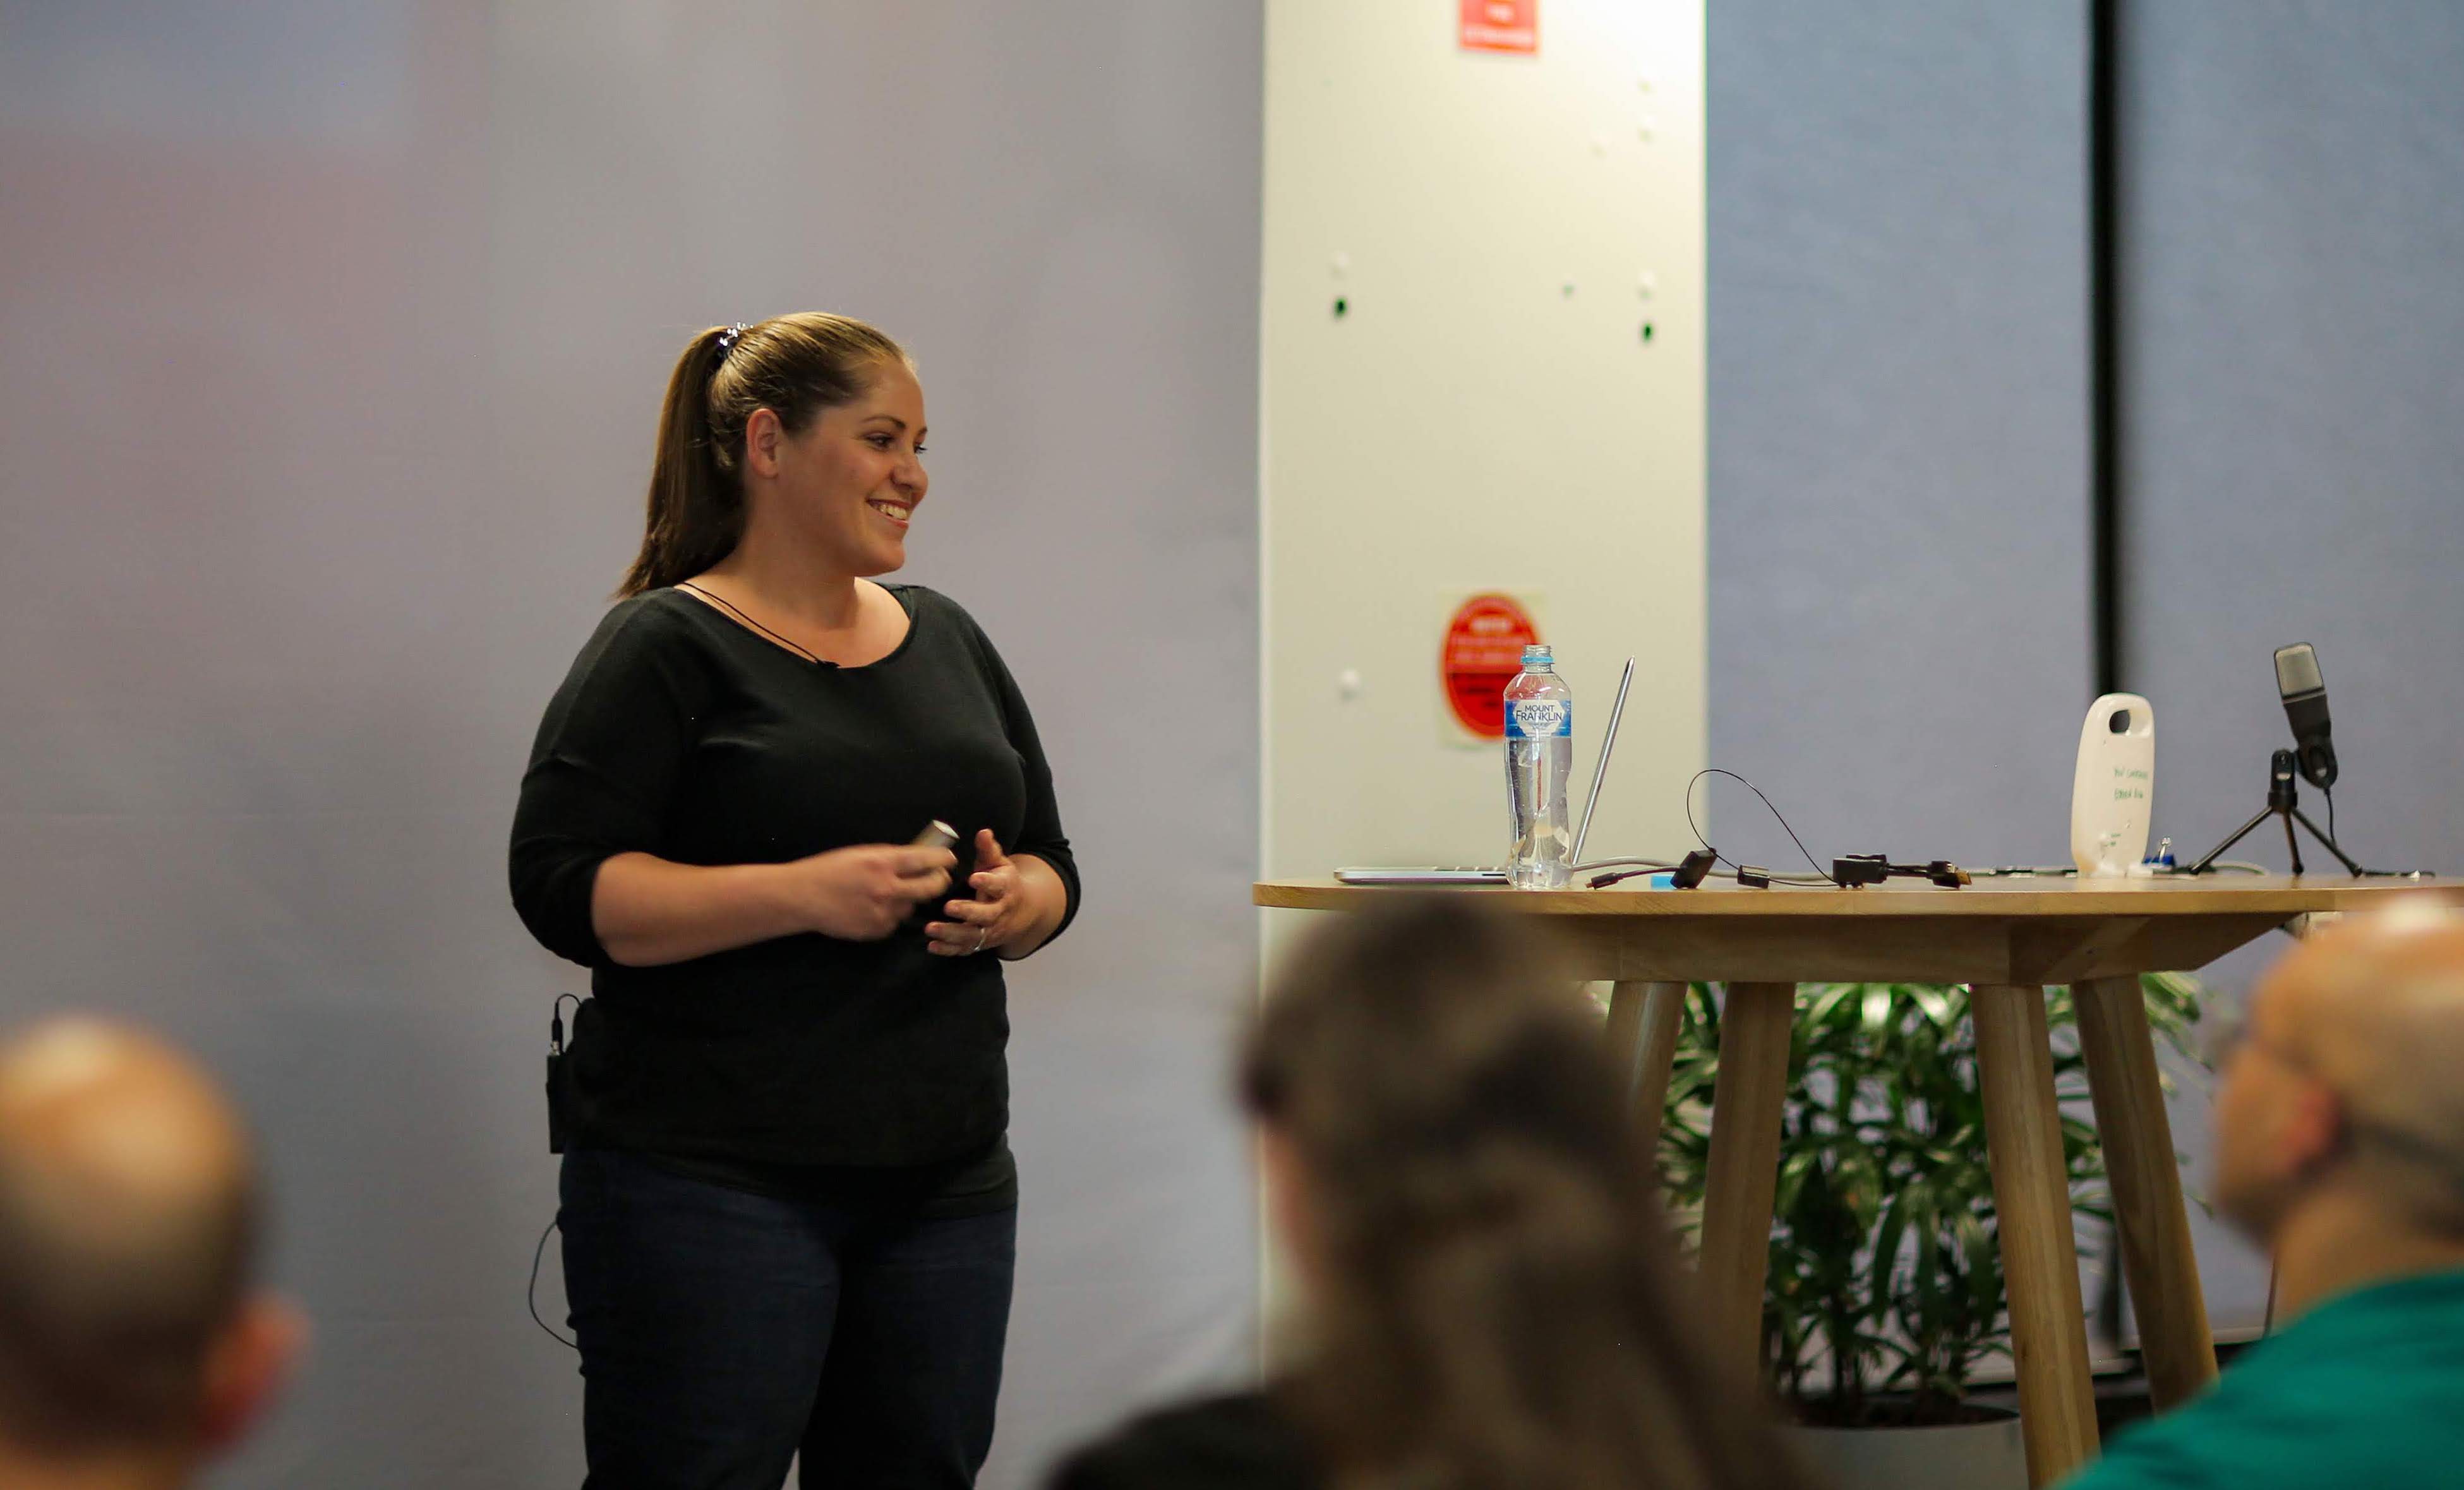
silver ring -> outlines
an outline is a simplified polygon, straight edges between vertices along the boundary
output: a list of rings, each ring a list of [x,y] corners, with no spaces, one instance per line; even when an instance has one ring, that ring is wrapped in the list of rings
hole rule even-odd
[[[971,950],[971,954],[979,953],[983,950],[986,939],[986,932],[980,928],[977,946]]]

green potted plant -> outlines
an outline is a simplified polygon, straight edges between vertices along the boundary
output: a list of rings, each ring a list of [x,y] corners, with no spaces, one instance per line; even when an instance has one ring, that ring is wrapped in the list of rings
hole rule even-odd
[[[2025,1484],[2014,1418],[1969,1404],[1968,1392],[1978,1366],[2010,1353],[2009,1323],[1966,986],[1882,983],[1811,985],[1802,990],[1793,1034],[1763,1321],[1763,1357],[1774,1388],[1809,1431],[1809,1449],[1847,1486],[1865,1480],[1859,1462],[1877,1459],[1875,1481],[1906,1486],[1911,1453],[1934,1459],[1952,1483],[1978,1484],[1997,1470],[1950,1461],[1962,1453],[2002,1458]],[[1706,1177],[1711,1088],[1717,1076],[1720,1007],[1707,985],[1696,985],[1687,1002],[1661,1132],[1661,1164],[1669,1200],[1692,1238]],[[2109,1223],[2101,1150],[2092,1125],[2066,1115],[2062,1128],[2076,1215]],[[2161,1041],[2185,1053],[2201,995],[2189,977],[2154,974],[2143,979],[2151,1027]],[[2047,991],[2057,1088],[2068,1106],[2088,1094],[2068,989]],[[1966,1435],[1833,1439],[1832,1430],[1941,1429],[1979,1424]]]

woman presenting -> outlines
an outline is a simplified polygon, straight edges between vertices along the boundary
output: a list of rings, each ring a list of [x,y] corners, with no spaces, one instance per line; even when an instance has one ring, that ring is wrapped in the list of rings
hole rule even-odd
[[[1018,1179],[1008,1145],[1003,960],[1025,957],[1065,928],[1078,905],[1078,878],[1026,702],[988,639],[960,606],[925,587],[874,582],[904,564],[908,532],[927,493],[922,391],[904,351],[875,328],[833,315],[800,314],[698,335],[676,364],[661,420],[641,557],[546,711],[520,794],[510,847],[514,903],[540,942],[593,971],[569,1054],[560,1218],[572,1324],[582,1351],[588,1486],[778,1487],[800,1452],[803,1484],[970,1485],[989,1448],[1012,1288]],[[915,841],[936,819],[958,829],[958,855]]]

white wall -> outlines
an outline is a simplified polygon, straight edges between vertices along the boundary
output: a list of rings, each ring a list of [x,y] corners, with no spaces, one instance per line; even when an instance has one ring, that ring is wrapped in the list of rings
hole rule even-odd
[[[1637,685],[1588,854],[1664,852],[1687,846],[1680,794],[1704,755],[1703,11],[1700,3],[1543,0],[1537,57],[1460,52],[1453,7],[1418,0],[1268,0],[1263,276],[1264,862],[1271,875],[1322,874],[1343,862],[1497,863],[1507,840],[1501,748],[1450,745],[1437,677],[1445,600],[1490,587],[1537,595],[1542,626],[1576,696],[1577,776],[1587,779],[1623,658],[1639,656]]]
[[[1586,857],[1688,847],[1681,793],[1705,755],[1704,21],[1700,1],[1542,0],[1537,56],[1459,51],[1453,6],[1406,0],[1267,0],[1261,335],[1262,863],[1269,876],[1324,875],[1342,863],[1500,863],[1508,838],[1501,745],[1465,743],[1439,689],[1441,625],[1454,601],[1492,588],[1528,598],[1575,695],[1576,776],[1587,782],[1624,657],[1638,657],[1636,685]],[[1262,912],[1268,964],[1308,917]],[[1261,1296],[1280,1303],[1271,1266]]]

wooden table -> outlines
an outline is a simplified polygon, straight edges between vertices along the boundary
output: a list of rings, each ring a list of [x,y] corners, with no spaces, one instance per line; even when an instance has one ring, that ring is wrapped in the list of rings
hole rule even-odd
[[[2070,984],[2152,1394],[2160,1412],[2197,1392],[2217,1369],[2138,974],[2193,970],[2306,912],[2361,910],[2405,894],[2459,898],[2459,890],[2401,882],[2215,875],[2194,880],[1998,879],[1950,890],[1906,881],[1867,888],[1449,890],[1541,918],[1572,950],[1576,976],[1615,981],[1607,1033],[1620,1059],[1631,1060],[1638,1114],[1655,1133],[1665,1096],[1687,982],[1727,983],[1702,1231],[1701,1270],[1720,1345],[1749,1361],[1757,1351],[1795,993],[1804,982],[1926,981],[1972,984],[1976,1040],[2028,1460],[2035,1484],[2050,1485],[2098,1451],[2086,1337],[2042,988]],[[1344,911],[1402,891],[1291,879],[1254,886],[1258,906]]]

